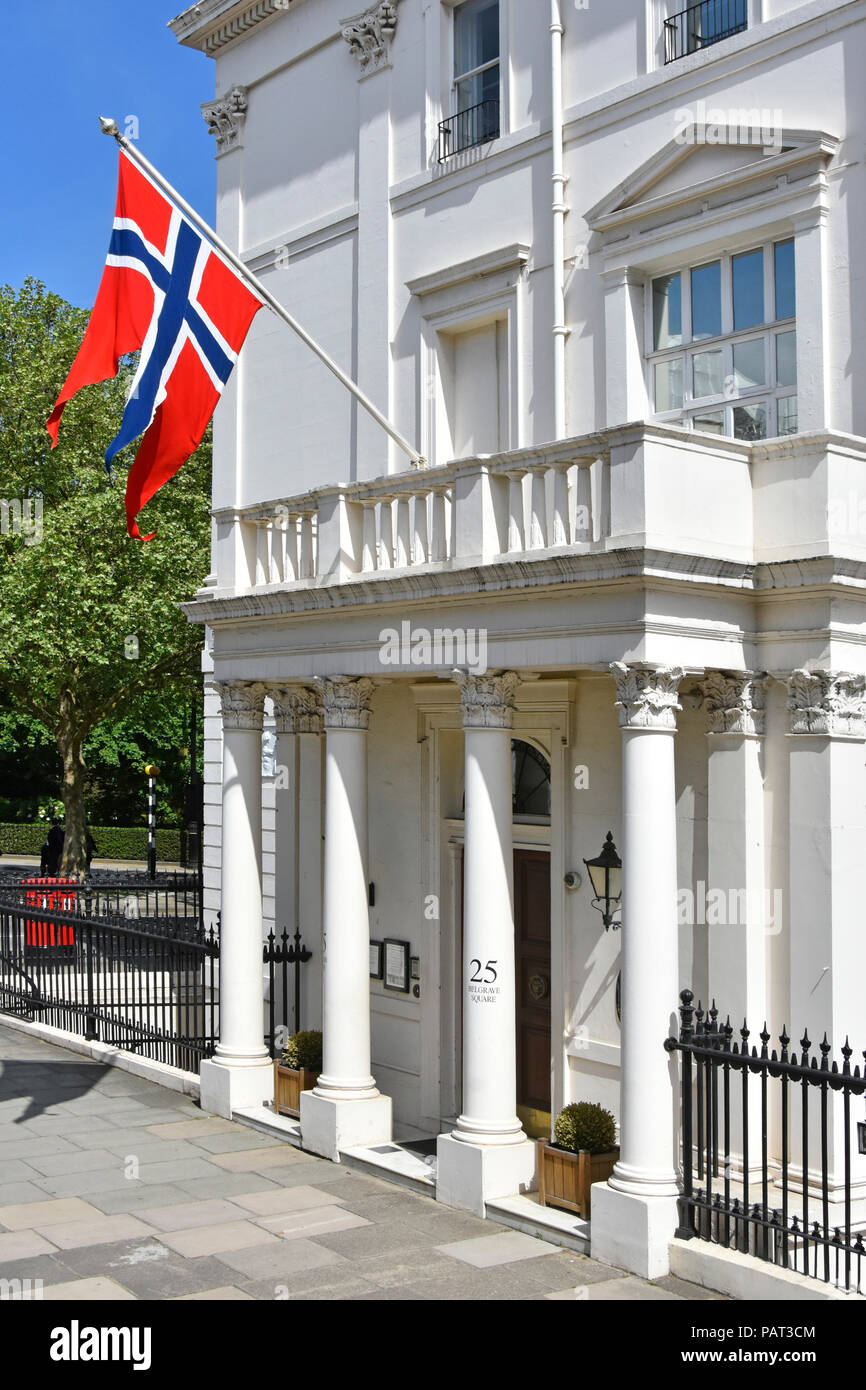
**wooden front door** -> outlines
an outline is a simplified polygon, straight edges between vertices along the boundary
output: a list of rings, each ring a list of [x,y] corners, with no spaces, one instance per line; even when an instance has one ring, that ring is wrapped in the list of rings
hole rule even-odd
[[[514,894],[515,916],[517,1064],[517,1090],[518,1114],[528,1134],[549,1137],[551,1104],[550,856],[546,851],[514,850]]]

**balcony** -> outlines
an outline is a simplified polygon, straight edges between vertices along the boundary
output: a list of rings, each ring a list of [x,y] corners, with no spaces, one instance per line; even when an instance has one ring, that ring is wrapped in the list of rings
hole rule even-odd
[[[499,138],[500,130],[500,100],[488,99],[453,115],[439,123],[439,163],[443,163],[458,153]]]
[[[748,26],[748,0],[703,0],[664,21],[665,65],[695,52],[702,50],[733,35],[746,30]]]

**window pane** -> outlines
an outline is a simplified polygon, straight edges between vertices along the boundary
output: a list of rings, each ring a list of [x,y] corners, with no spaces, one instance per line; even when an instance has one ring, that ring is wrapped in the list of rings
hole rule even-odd
[[[764,258],[762,248],[758,250],[732,257],[734,327],[735,331],[753,326],[764,322]]]
[[[793,330],[776,336],[776,379],[778,385],[789,385],[796,384],[797,378],[796,349],[796,334]]]
[[[738,391],[748,390],[765,384],[765,359],[764,338],[733,344],[734,385]]]
[[[681,358],[677,358],[655,364],[655,411],[660,412],[681,408],[683,401],[683,363]]]
[[[695,430],[717,435],[724,435],[724,411],[719,411],[698,414],[692,417],[692,423]]]
[[[465,112],[485,102],[499,102],[499,65],[458,82],[456,90],[456,113]],[[487,105],[480,111],[467,118],[470,124],[461,128],[461,142],[466,138],[468,143],[478,143],[483,140],[499,137],[499,109],[498,105]]]
[[[776,319],[795,316],[794,240],[778,243],[774,248],[775,291]]]
[[[655,278],[652,283],[653,301],[654,346],[656,350],[680,345],[682,341],[682,290],[680,274],[676,274]]]
[[[692,317],[692,335],[695,340],[718,335],[721,331],[721,269],[719,261],[707,265],[694,268],[691,273]]]
[[[733,433],[735,438],[748,441],[760,440],[766,438],[766,408],[764,404],[744,406],[735,406],[733,412]]]
[[[797,395],[778,399],[778,434],[783,435],[796,433],[798,428],[798,400]]]
[[[693,369],[692,395],[696,398],[719,395],[723,392],[723,354],[721,350],[714,350],[694,354],[692,359]]]
[[[499,0],[468,0],[456,10],[454,27],[455,77],[459,77],[499,57]]]

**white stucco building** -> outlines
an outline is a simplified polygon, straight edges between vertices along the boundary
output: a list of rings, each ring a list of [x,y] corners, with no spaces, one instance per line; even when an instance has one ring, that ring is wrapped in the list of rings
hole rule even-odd
[[[571,1099],[601,1100],[621,1124],[621,1158],[612,1180],[593,1194],[593,1253],[648,1274],[664,1272],[677,1192],[676,1067],[664,1049],[684,987],[741,1021],[864,1045],[861,865],[866,861],[866,284],[859,256],[866,210],[865,0],[712,0],[682,16],[683,0],[384,0],[353,20],[341,0],[202,0],[171,22],[177,38],[214,59],[216,98],[202,107],[217,140],[219,232],[426,457],[418,469],[278,319],[259,313],[216,419],[213,568],[188,614],[207,629],[210,649],[206,846],[210,909],[222,909],[221,1047],[202,1073],[203,1102],[225,1113],[271,1094],[262,1035],[261,931],[299,925],[315,956],[304,972],[304,1026],[324,1023],[324,1076],[302,1102],[303,1143],[322,1154],[420,1132],[438,1136],[438,1196],[468,1208],[534,1186],[535,1135]],[[622,930],[604,930],[584,868],[611,832],[623,862]],[[370,939],[415,961],[407,981],[371,978]],[[275,772],[262,779],[262,717],[276,729]],[[866,1193],[866,1157],[853,1171],[854,1193]]]

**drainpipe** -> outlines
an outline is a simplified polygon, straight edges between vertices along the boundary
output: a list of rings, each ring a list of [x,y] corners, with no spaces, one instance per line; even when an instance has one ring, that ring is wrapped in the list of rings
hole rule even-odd
[[[562,72],[564,27],[562,21],[560,0],[551,0],[552,78],[552,97],[553,265],[554,306],[553,313],[554,357],[554,438],[559,439],[566,437],[565,344],[569,332],[565,320],[565,274],[564,223],[568,208],[565,202],[565,193]]]

